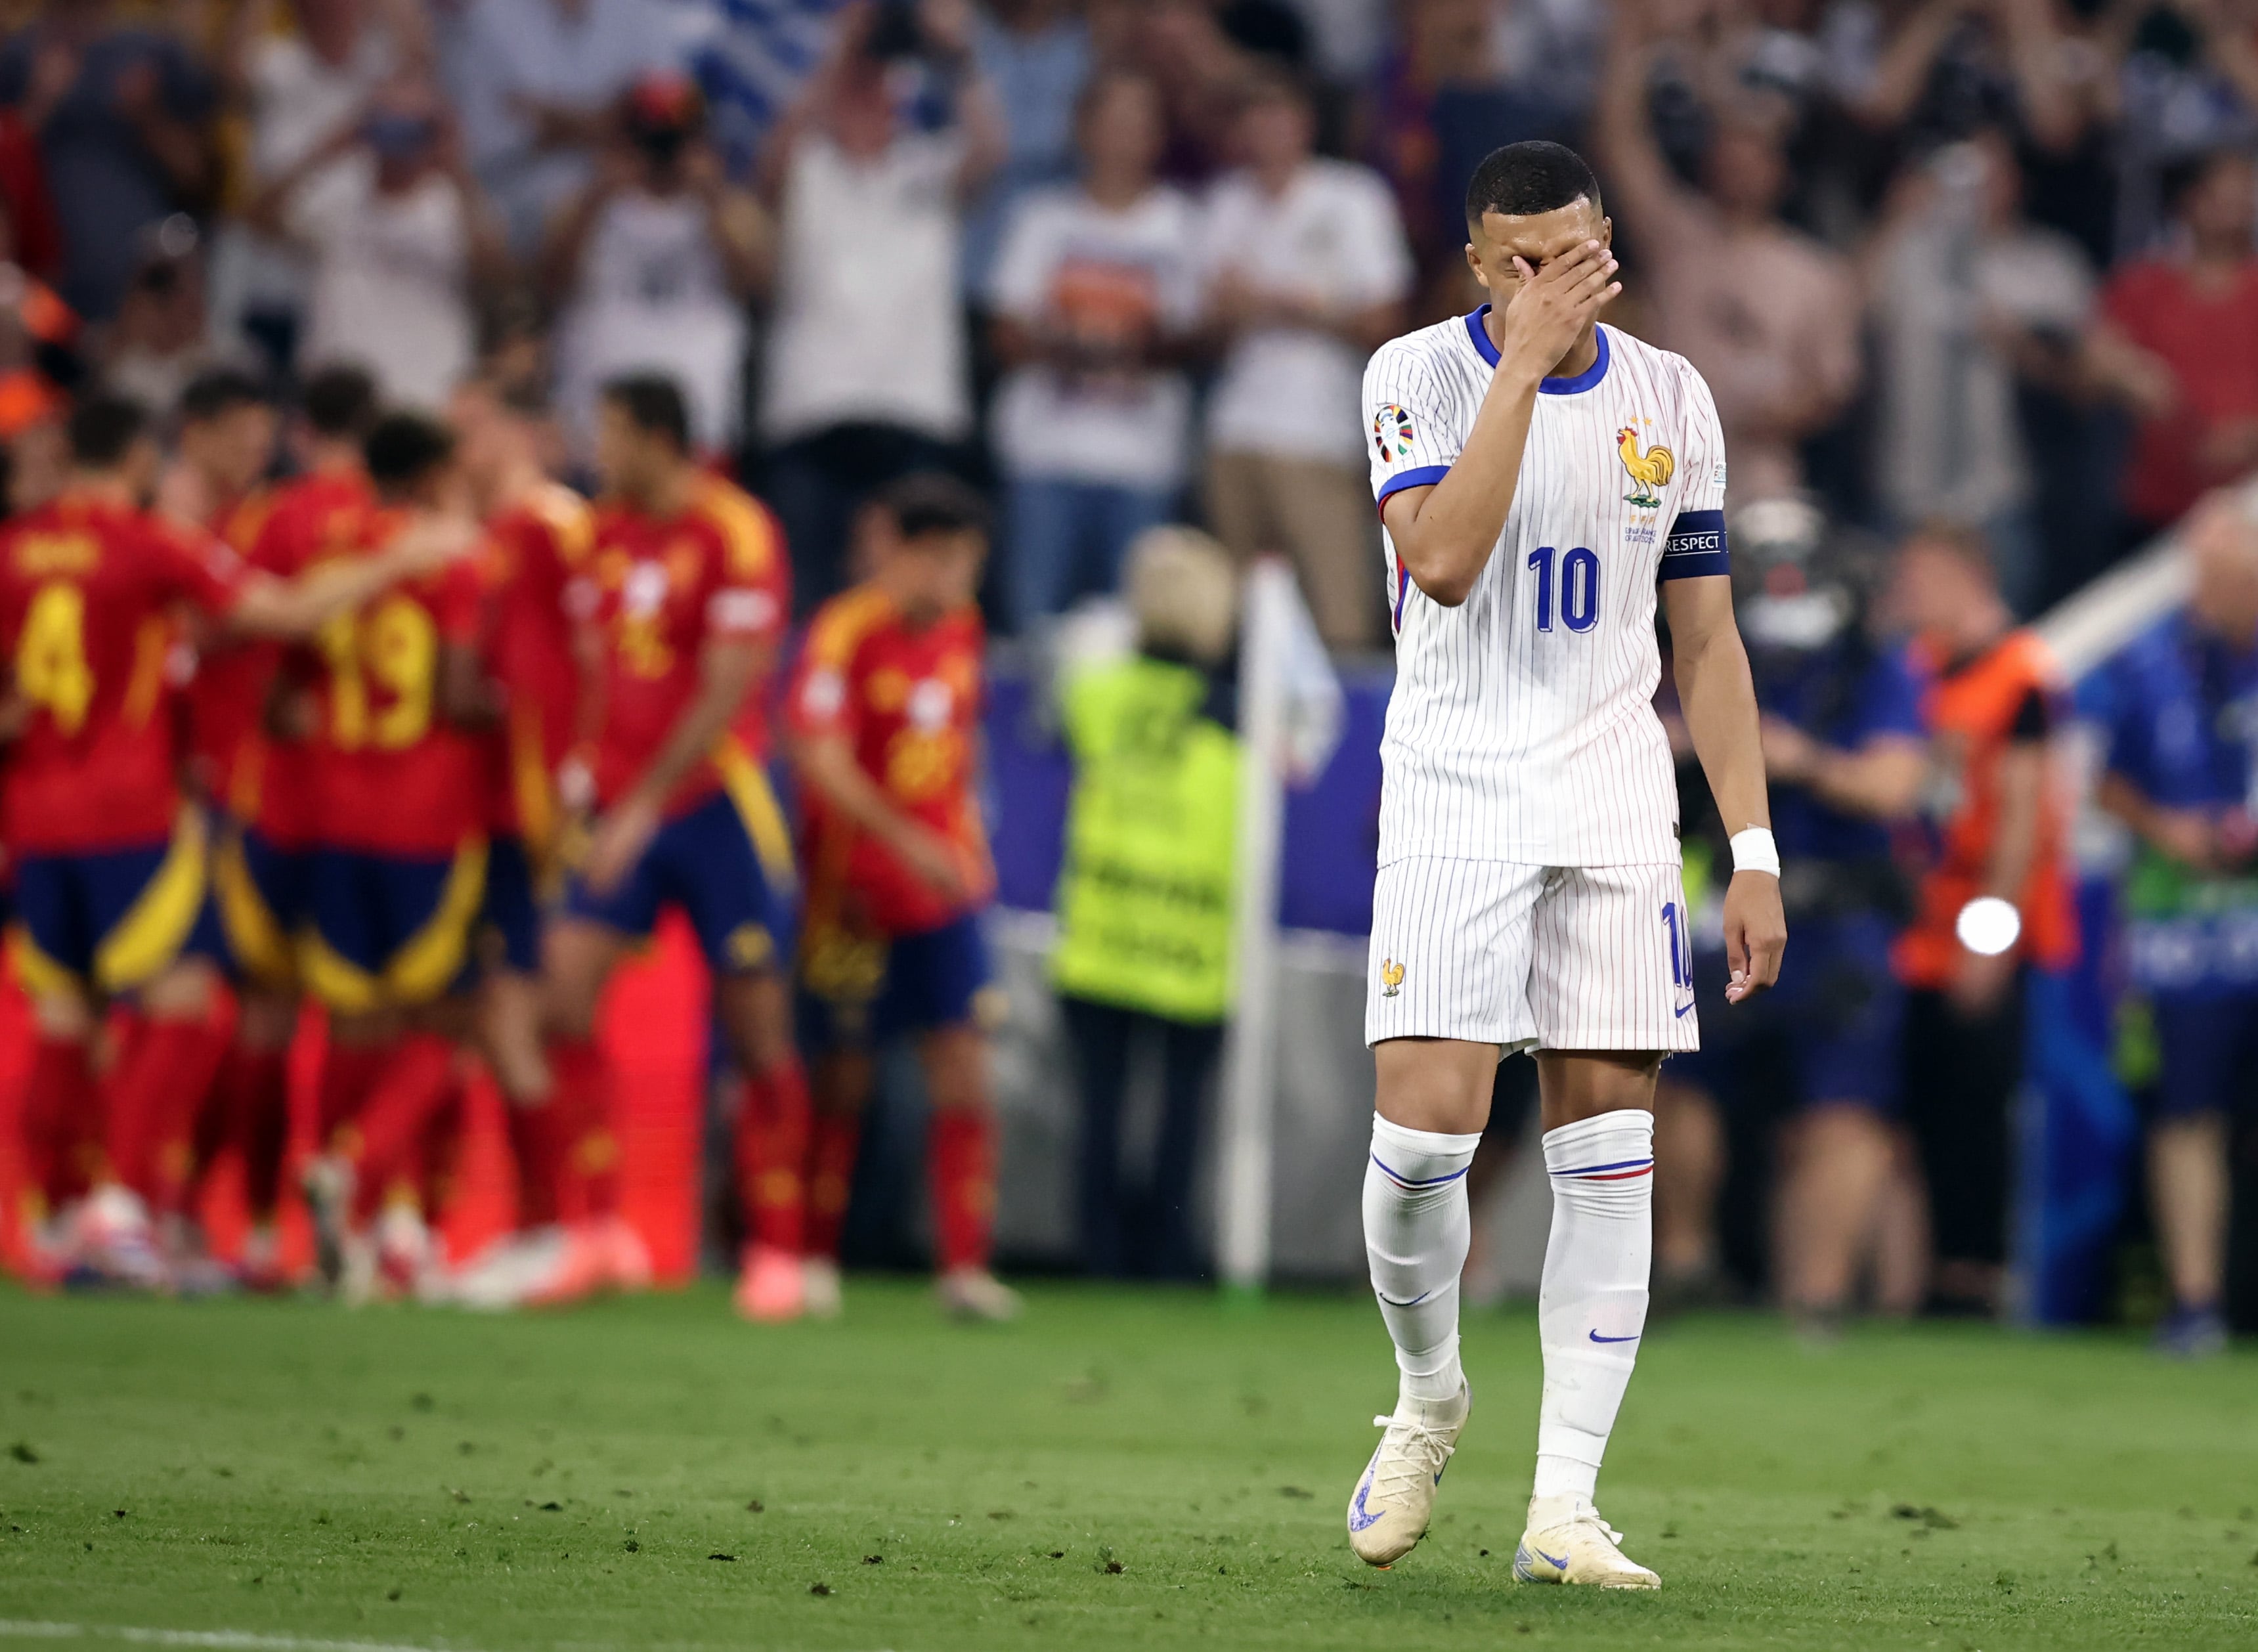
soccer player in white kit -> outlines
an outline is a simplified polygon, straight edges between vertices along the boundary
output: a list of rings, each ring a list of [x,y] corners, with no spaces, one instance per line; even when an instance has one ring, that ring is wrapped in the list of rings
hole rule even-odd
[[[1649,1298],[1654,1082],[1664,1055],[1698,1047],[1672,755],[1651,700],[1660,676],[1655,605],[1666,613],[1684,719],[1735,843],[1723,918],[1735,1003],[1774,981],[1786,939],[1750,670],[1733,617],[1723,515],[1727,464],[1711,394],[1688,363],[1598,322],[1619,286],[1596,180],[1573,150],[1533,141],[1495,151],[1477,168],[1467,194],[1468,262],[1493,301],[1382,346],[1364,377],[1398,652],[1388,714],[1367,1020],[1378,1085],[1362,1210],[1373,1283],[1397,1355],[1400,1399],[1348,1507],[1351,1544],[1371,1564],[1391,1564],[1421,1537],[1470,1403],[1459,1356],[1459,1283],[1471,1231],[1465,1176],[1488,1117],[1496,1062],[1517,1050],[1535,1053],[1554,1206],[1538,1307],[1544,1379],[1530,1519],[1513,1566],[1518,1579],[1652,1589],[1659,1578],[1626,1557],[1594,1505],[1597,1471],[1635,1360]]]

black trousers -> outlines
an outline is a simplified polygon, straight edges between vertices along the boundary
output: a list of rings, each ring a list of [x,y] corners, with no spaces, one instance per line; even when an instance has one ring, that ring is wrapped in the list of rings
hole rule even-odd
[[[1088,1272],[1098,1276],[1189,1279],[1204,1271],[1194,1237],[1191,1205],[1210,1086],[1221,1051],[1222,1026],[1183,1022],[1063,995],[1059,1003],[1073,1046],[1081,1081],[1082,1124],[1079,1170],[1079,1223],[1083,1259]],[[1133,1046],[1140,1040],[1158,1041],[1162,1071],[1162,1109],[1150,1175],[1132,1188],[1124,1172],[1123,1115]]]
[[[1936,1261],[1998,1265],[2006,1261],[2012,1158],[2013,1111],[2023,1070],[2025,977],[2020,972],[1994,1007],[1971,1017],[1940,990],[1917,989],[1908,994],[1905,1038],[1905,1112],[1920,1149],[1929,1197],[1933,1249]]]

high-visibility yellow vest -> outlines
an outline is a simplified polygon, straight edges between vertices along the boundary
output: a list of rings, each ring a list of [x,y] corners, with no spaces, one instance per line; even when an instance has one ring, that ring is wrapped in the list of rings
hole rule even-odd
[[[1056,905],[1061,931],[1052,970],[1057,989],[1069,994],[1188,1022],[1216,1022],[1225,1015],[1232,991],[1231,938],[1239,741],[1203,709],[1207,679],[1189,667],[1142,656],[1089,670],[1070,682],[1064,696],[1065,731],[1076,769]]]

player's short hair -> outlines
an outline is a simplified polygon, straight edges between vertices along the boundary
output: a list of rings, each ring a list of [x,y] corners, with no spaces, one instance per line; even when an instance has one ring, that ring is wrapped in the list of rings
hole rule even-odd
[[[360,440],[369,433],[380,413],[379,394],[375,380],[368,370],[351,364],[331,364],[316,370],[302,386],[299,402],[306,421],[318,436],[335,441]]]
[[[1469,181],[1464,203],[1467,223],[1478,226],[1485,214],[1493,211],[1516,216],[1532,216],[1566,207],[1580,198],[1599,206],[1601,194],[1593,169],[1573,149],[1546,140],[1526,140],[1494,150],[1478,164]]]
[[[985,535],[990,528],[990,509],[979,493],[956,478],[936,471],[907,474],[880,490],[876,501],[891,519],[903,539],[972,532]]]
[[[215,420],[245,406],[267,404],[273,399],[263,382],[241,369],[223,366],[209,369],[194,376],[182,390],[178,401],[179,416],[185,423],[200,423]]]
[[[425,413],[401,410],[381,415],[372,426],[363,442],[364,461],[372,481],[380,494],[394,498],[407,492],[452,458],[456,437],[444,423]]]
[[[691,444],[687,403],[679,385],[671,377],[654,372],[636,372],[612,378],[601,386],[603,401],[618,408],[638,431],[666,436],[679,451],[688,453]]]
[[[82,470],[110,470],[123,463],[136,443],[150,433],[153,422],[145,406],[129,398],[109,392],[97,392],[81,400],[72,409],[67,424],[67,436],[73,464]]]

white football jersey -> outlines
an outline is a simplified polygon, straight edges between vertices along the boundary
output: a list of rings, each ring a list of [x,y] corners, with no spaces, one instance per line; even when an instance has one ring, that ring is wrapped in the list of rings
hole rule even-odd
[[[1462,606],[1446,608],[1423,593],[1384,544],[1398,667],[1385,726],[1380,864],[1411,855],[1456,856],[1569,868],[1679,861],[1673,760],[1652,702],[1660,670],[1655,619],[1658,580],[1729,571],[1722,513],[1727,461],[1711,393],[1689,362],[1602,324],[1596,363],[1577,377],[1545,379],[1537,398],[1514,499],[1495,549]],[[1373,355],[1363,379],[1375,495],[1438,481],[1462,451],[1499,359],[1485,329],[1488,308],[1393,340]]]

